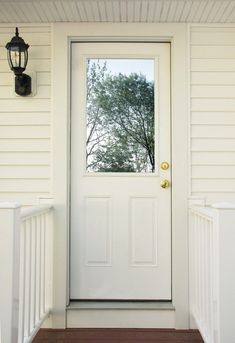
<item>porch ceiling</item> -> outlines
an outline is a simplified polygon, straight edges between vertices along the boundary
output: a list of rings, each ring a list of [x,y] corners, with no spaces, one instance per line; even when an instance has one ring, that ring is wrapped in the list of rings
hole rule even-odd
[[[216,23],[235,23],[235,0],[12,0],[0,0],[0,23],[14,23],[19,22],[26,23],[41,22],[39,23],[56,22],[143,22],[147,23],[158,22],[177,22]]]

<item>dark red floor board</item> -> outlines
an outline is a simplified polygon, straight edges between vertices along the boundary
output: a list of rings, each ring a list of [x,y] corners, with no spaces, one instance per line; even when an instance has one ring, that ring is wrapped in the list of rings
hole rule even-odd
[[[42,329],[38,333],[33,342],[34,343],[148,343],[146,342],[155,343],[204,343],[198,331],[194,330],[179,330],[157,329],[77,329],[57,330]]]

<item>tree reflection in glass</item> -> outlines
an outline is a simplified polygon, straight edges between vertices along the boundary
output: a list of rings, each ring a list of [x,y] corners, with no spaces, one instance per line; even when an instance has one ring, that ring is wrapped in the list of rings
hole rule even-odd
[[[88,172],[119,172],[150,173],[155,171],[154,130],[154,61],[150,59],[125,59],[121,60],[113,59],[87,59],[87,97],[86,101],[87,123],[86,159]]]

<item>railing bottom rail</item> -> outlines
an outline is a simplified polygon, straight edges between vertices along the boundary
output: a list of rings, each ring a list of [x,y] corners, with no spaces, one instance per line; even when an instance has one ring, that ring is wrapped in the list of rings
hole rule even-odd
[[[37,327],[34,328],[31,333],[30,337],[25,337],[23,343],[31,343],[35,337],[42,325],[45,320],[49,317],[51,310],[47,310],[49,311],[46,311],[44,315],[42,316],[40,320],[37,324]]]

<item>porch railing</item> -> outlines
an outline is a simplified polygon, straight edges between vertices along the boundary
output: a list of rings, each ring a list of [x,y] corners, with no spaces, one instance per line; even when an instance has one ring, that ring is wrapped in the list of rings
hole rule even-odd
[[[235,205],[231,204],[219,204],[212,207],[190,207],[190,214],[189,236],[190,240],[189,252],[190,258],[190,312],[196,323],[200,331],[205,343],[228,343],[235,342],[234,318],[235,298]]]
[[[52,282],[53,230],[52,205],[42,205],[35,207],[25,209],[21,209],[18,204],[2,203],[0,206],[0,303],[1,343],[27,343],[31,342],[45,319],[49,314],[52,307]]]

